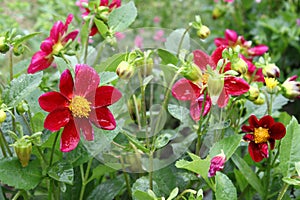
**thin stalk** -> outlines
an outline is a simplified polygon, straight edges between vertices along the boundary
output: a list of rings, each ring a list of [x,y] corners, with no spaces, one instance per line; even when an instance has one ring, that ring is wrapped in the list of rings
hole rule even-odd
[[[179,43],[177,53],[177,57],[178,57],[183,43],[185,36],[192,27],[190,24],[186,29],[181,38]]]
[[[14,80],[13,79],[13,47],[11,47],[8,53],[9,57],[9,63],[10,77],[10,81]]]
[[[281,200],[284,196],[284,195],[286,192],[289,186],[287,183],[284,183],[284,184],[279,193],[277,200]]]
[[[80,165],[80,169],[82,178],[82,185],[80,193],[80,197],[79,200],[83,200],[85,190],[86,186],[88,183],[89,175],[93,159],[92,157],[88,163],[87,168],[85,174],[85,176],[83,170],[83,165]]]
[[[132,198],[132,194],[131,189],[129,178],[127,172],[125,170],[124,161],[122,156],[120,156],[121,166],[122,164],[123,173],[126,184],[127,191],[130,199]]]
[[[6,159],[7,155],[5,149],[5,147],[3,143],[3,140],[2,133],[1,131],[0,142],[0,146],[1,148],[2,154]]]
[[[199,126],[197,132],[198,138],[197,136],[196,150],[195,152],[197,156],[198,155],[200,154],[201,143],[202,131],[202,129],[203,117],[201,117],[204,111],[206,99],[207,90],[205,90],[204,95],[204,99],[202,103],[202,106],[200,115],[200,119],[198,125]]]
[[[150,168],[149,171],[148,176],[149,174],[149,186],[150,190],[153,190],[153,152],[151,151],[149,155]]]
[[[51,166],[53,161],[55,146],[56,146],[56,142],[57,142],[60,131],[57,131],[55,137],[52,147],[50,161],[49,162],[49,166]]]
[[[13,155],[5,138],[3,132],[1,128],[0,130],[0,139],[2,142],[1,146],[2,144],[3,144],[5,148],[6,148],[8,153],[11,158]],[[2,150],[2,146],[1,147]]]
[[[12,199],[12,200],[16,200],[21,196],[22,192],[20,189],[16,194]]]
[[[186,193],[190,193],[194,194],[198,193],[194,190],[190,189],[187,189],[185,190],[176,197],[175,200],[180,200],[182,197],[183,199],[183,197]]]

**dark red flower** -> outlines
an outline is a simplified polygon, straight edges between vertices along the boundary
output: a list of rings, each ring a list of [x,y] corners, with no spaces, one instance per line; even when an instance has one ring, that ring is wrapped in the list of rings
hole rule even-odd
[[[207,81],[210,75],[206,73],[208,64],[211,68],[215,70],[218,62],[222,57],[223,47],[219,47],[213,52],[211,56],[200,50],[196,50],[193,52],[194,56],[194,61],[196,65],[200,68],[203,74],[202,77],[202,81],[201,85],[193,82],[184,78],[176,82],[172,88],[172,95],[177,99],[183,101],[191,101],[190,106],[190,113],[193,120],[197,121],[200,119],[201,115],[204,116],[209,112],[212,104],[211,97],[207,95],[206,100],[204,105],[204,109],[202,112],[202,106],[204,99],[205,90],[207,89]],[[217,101],[218,107],[225,107],[229,100],[230,95],[241,95],[245,93],[249,90],[250,86],[244,79],[232,76],[225,76],[224,81],[224,85],[222,89],[221,93]]]
[[[77,36],[79,32],[78,30],[75,30],[67,34],[68,27],[71,22],[73,18],[73,14],[69,14],[66,20],[65,24],[61,21],[56,22],[53,26],[50,32],[50,36],[43,41],[40,46],[40,51],[36,52],[33,56],[31,60],[31,62],[28,68],[28,73],[34,73],[38,71],[43,70],[49,67],[52,63],[54,59],[54,55],[58,55],[60,52],[64,47],[69,40],[74,40]]]
[[[273,118],[271,116],[267,115],[258,120],[255,115],[251,115],[249,119],[249,125],[243,125],[242,127],[242,131],[248,133],[242,138],[245,140],[250,142],[248,148],[249,153],[254,162],[259,162],[264,158],[268,158],[269,154],[268,149],[268,143],[269,141],[271,151],[275,146],[275,140],[279,140],[283,138],[284,137],[286,133],[286,129],[284,125],[283,124],[279,122],[275,122]]]
[[[61,138],[60,145],[61,151],[66,152],[73,150],[77,145],[80,139],[80,129],[86,140],[94,140],[94,131],[92,127],[92,124],[100,128],[107,130],[112,130],[117,126],[113,115],[107,107],[120,99],[122,95],[119,90],[111,86],[99,86],[100,78],[96,71],[91,67],[81,64],[83,65],[76,65],[74,82],[71,73],[68,69],[62,73],[59,86],[60,92],[49,92],[40,96],[39,101],[41,108],[49,113],[45,120],[44,125],[45,128],[51,131],[58,131],[60,128],[64,127]]]
[[[224,166],[226,159],[226,157],[222,149],[222,152],[219,154],[213,157],[210,162],[210,169],[209,167],[208,177],[212,177],[216,175],[216,172],[221,170],[225,167]]]

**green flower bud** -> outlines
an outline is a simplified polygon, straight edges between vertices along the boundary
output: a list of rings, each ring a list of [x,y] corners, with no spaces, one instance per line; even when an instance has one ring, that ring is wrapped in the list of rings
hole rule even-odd
[[[231,65],[231,69],[236,71],[241,74],[243,74],[247,73],[248,69],[248,65],[247,64],[242,58],[238,58],[236,61],[237,62],[232,62]]]
[[[1,53],[5,54],[8,50],[9,52],[9,46],[6,42],[6,40],[5,42],[6,38],[2,36],[0,38],[0,53]]]
[[[184,65],[183,69],[181,73],[185,78],[194,82],[200,82],[202,78],[202,71],[200,69],[195,63],[192,62],[188,63],[184,64]]]
[[[218,74],[213,74],[215,75],[210,75],[208,78],[207,84],[209,96],[211,97],[212,104],[215,105],[216,105],[217,102],[222,91],[224,87],[224,78],[222,77]]]
[[[13,144],[15,152],[16,153],[19,160],[22,166],[22,167],[26,167],[28,165],[30,158],[32,150],[32,145],[31,141],[28,140],[24,137],[18,140]]]
[[[260,92],[258,88],[253,86],[250,86],[250,89],[249,89],[247,98],[251,101],[255,101],[259,96]]]
[[[206,26],[204,25],[203,24],[197,32],[197,36],[202,39],[206,39],[210,34],[210,29]]]
[[[5,111],[2,109],[0,111],[0,123],[4,122],[5,121],[7,116]]]
[[[28,105],[26,101],[23,100],[19,103],[18,104],[16,108],[17,113],[20,115],[28,111],[29,109]]]
[[[258,105],[262,105],[266,102],[265,101],[264,97],[261,93],[257,99],[253,101],[254,104]]]
[[[213,19],[217,19],[224,15],[225,13],[223,10],[218,7],[215,7],[212,12],[212,17]]]
[[[23,53],[25,49],[23,45],[18,45],[13,47],[13,52],[15,56],[19,56],[19,55],[23,54]]]
[[[117,75],[122,79],[126,80],[130,79],[133,75],[135,71],[135,70],[134,66],[130,64],[126,61],[122,61],[118,66],[116,70]]]

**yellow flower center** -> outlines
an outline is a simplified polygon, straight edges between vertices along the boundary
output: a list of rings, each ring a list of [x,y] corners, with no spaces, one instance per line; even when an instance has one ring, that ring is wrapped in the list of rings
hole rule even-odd
[[[89,114],[91,110],[90,105],[91,103],[88,101],[83,97],[79,96],[75,96],[71,101],[69,107],[74,117],[84,118],[82,117],[88,118]]]
[[[52,51],[53,56],[54,55],[58,55],[59,52],[64,48],[62,44],[60,43],[62,42],[60,42],[56,43],[54,46],[53,44]]]
[[[258,144],[261,143],[267,142],[270,137],[269,133],[267,128],[264,128],[260,127],[258,128],[254,128],[254,142]]]
[[[265,77],[266,88],[267,86],[268,89],[272,89],[271,90],[276,88],[278,84],[278,82],[275,78],[271,78]]]
[[[210,74],[206,73],[202,75],[202,81],[203,85],[206,85],[208,81],[209,75]]]

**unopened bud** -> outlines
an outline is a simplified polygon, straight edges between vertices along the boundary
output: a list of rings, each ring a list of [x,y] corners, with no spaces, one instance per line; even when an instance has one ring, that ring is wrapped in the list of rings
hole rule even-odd
[[[207,85],[208,89],[208,93],[211,99],[213,105],[217,105],[216,104],[222,91],[224,87],[224,78],[219,76],[220,75],[210,75],[208,78]]]
[[[201,70],[195,63],[192,62],[188,63],[184,64],[184,65],[183,69],[181,73],[185,78],[194,82],[200,82],[202,78],[202,72]]]
[[[208,177],[212,177],[216,175],[216,172],[221,170],[225,167],[224,166],[226,159],[226,157],[223,151],[223,150],[220,151],[222,152],[211,159],[210,166],[208,174]]]
[[[250,89],[249,89],[247,98],[251,101],[255,101],[259,96],[260,92],[258,88],[253,86],[250,86]]]
[[[29,109],[28,105],[26,101],[23,100],[19,103],[18,104],[16,108],[17,113],[20,115],[28,111]]]
[[[9,52],[9,46],[6,42],[6,40],[5,42],[6,38],[2,36],[0,38],[0,53],[1,53],[5,54],[8,50]]]
[[[0,123],[1,123],[5,121],[7,116],[5,111],[2,109],[0,109]]]
[[[135,71],[135,70],[134,66],[133,66],[126,61],[122,61],[118,66],[116,70],[117,75],[122,79],[123,79],[127,80],[131,78]]]
[[[23,53],[25,49],[23,45],[21,44],[13,47],[13,52],[15,56],[19,56],[19,55],[23,54]]]
[[[20,162],[22,166],[22,167],[26,167],[28,165],[30,158],[32,150],[32,145],[31,141],[29,141],[25,138],[23,137],[18,140],[13,144],[15,152],[17,155]]]
[[[203,24],[197,32],[197,36],[202,39],[206,39],[210,34],[210,29],[206,26],[204,25]]]
[[[231,63],[231,69],[236,71],[241,74],[243,74],[247,73],[248,69],[248,65],[247,64],[242,58],[238,58],[236,62]]]
[[[254,104],[258,105],[262,105],[266,102],[265,101],[264,97],[261,93],[257,99],[253,101]]]
[[[291,77],[290,77],[285,81],[284,82],[281,86],[283,90],[283,94],[286,98],[290,99],[294,99],[295,98],[300,97],[300,82],[295,80],[297,79],[297,77],[296,75]]]
[[[273,63],[271,63],[263,67],[262,71],[264,75],[264,76],[268,77],[277,78],[280,76],[280,69]]]

